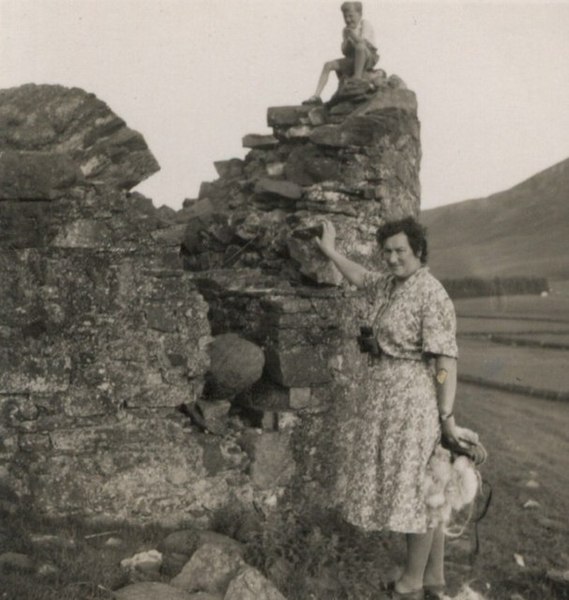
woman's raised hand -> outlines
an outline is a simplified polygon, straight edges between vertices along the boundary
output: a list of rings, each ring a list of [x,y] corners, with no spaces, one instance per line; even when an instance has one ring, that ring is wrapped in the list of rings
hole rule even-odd
[[[320,237],[316,237],[314,238],[317,244],[323,253],[327,255],[331,251],[335,250],[335,244],[336,232],[333,224],[328,220],[322,220],[322,233]]]

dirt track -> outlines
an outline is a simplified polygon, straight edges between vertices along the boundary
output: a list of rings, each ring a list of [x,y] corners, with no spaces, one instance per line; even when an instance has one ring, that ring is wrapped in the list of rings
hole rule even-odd
[[[481,469],[483,476],[493,486],[493,501],[487,517],[480,523],[481,550],[472,573],[479,589],[484,589],[491,599],[508,599],[517,591],[526,600],[542,600],[566,597],[563,592],[559,596],[545,576],[546,571],[553,568],[569,570],[569,403],[548,401],[460,383],[456,411],[459,423],[478,431],[490,455],[488,462]],[[526,563],[524,568],[515,563],[514,554],[521,555]],[[529,499],[540,503],[537,508],[523,508]]]
[[[569,504],[569,404],[532,398],[483,388],[471,385],[460,384],[457,400],[457,412],[463,422],[478,431],[496,460],[511,461],[517,465],[517,470],[525,469],[537,471],[544,485],[549,481],[555,488],[560,487],[567,503]]]

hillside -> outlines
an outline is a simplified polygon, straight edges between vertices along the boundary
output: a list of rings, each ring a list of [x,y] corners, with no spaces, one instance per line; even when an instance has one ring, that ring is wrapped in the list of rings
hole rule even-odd
[[[437,277],[494,276],[544,276],[552,280],[564,280],[569,278],[569,158],[533,176],[508,190],[497,193],[484,198],[474,199],[423,211],[420,219],[429,229],[430,256],[429,260],[432,271]]]

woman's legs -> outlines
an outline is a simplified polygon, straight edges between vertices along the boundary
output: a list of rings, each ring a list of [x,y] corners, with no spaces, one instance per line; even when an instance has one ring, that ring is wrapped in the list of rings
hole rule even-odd
[[[434,529],[429,529],[426,533],[422,534],[411,533],[406,534],[407,550],[407,558],[403,573],[401,577],[396,584],[396,591],[404,593],[422,589],[425,572],[433,544]]]
[[[435,586],[444,585],[445,581],[444,572],[444,545],[445,537],[443,525],[440,525],[433,529],[429,529],[425,534],[406,534],[407,548],[407,558],[403,573],[396,585],[396,590],[403,593],[417,590],[425,586]]]
[[[425,571],[424,576],[424,586],[444,586],[445,582],[444,565],[444,555],[445,539],[444,526],[441,524],[434,529],[432,545]]]

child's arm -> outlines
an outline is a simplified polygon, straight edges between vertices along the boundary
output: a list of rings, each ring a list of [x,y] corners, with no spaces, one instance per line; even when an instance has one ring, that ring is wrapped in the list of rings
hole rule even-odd
[[[367,41],[374,47],[376,47],[375,42],[375,36],[373,28],[369,22],[362,20],[359,26],[355,29],[350,29],[346,27],[344,30],[344,38],[355,44],[363,41]]]
[[[350,42],[357,43],[361,39],[357,32],[357,30],[346,27],[345,27],[343,31],[343,36],[344,42]]]
[[[351,43],[348,36],[350,30],[346,27],[345,27],[342,32],[342,42],[341,49],[344,56],[347,56]]]

